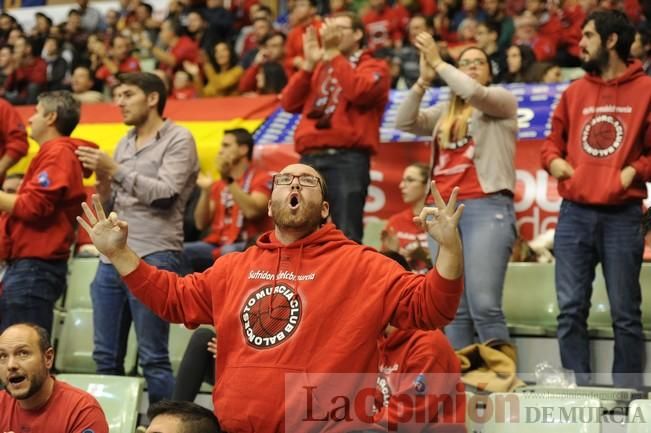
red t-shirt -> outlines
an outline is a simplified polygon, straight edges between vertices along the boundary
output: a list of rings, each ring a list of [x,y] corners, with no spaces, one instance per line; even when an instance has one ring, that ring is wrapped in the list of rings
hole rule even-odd
[[[162,63],[158,67],[167,73],[170,74],[183,64],[184,61],[188,61],[194,63],[198,63],[199,59],[199,49],[198,45],[194,40],[187,36],[181,36],[175,45],[171,48],[170,52],[174,57],[176,62],[174,66],[170,66]]]
[[[121,62],[118,67],[119,73],[139,72],[140,68],[139,61],[134,57],[130,56]],[[105,81],[110,87],[115,86],[118,82],[117,78],[112,74],[105,65],[101,65],[97,71],[95,76],[98,80]]]
[[[235,202],[226,184],[222,179],[213,184],[211,191],[211,199],[215,204],[214,214],[210,234],[204,238],[204,242],[211,243],[218,246],[231,244],[241,241],[247,241],[266,231],[271,230],[271,220],[266,216],[257,220],[245,220],[239,207]],[[269,197],[271,193],[272,178],[270,172],[249,168],[237,182],[246,193],[261,192]],[[219,256],[218,251],[214,255]]]
[[[399,246],[401,250],[407,250],[407,254],[400,253],[406,256],[413,271],[419,273],[426,273],[428,269],[428,264],[426,260],[421,260],[408,253],[418,248],[429,257],[429,253],[427,237],[427,233],[413,221],[413,212],[411,207],[390,217],[387,223],[386,230],[392,229],[399,240]]]
[[[0,391],[0,432],[33,433],[49,432],[64,433],[82,433],[86,432],[101,433],[108,433],[108,425],[104,414],[99,404],[93,396],[82,390],[55,379],[53,392],[46,404],[37,410],[23,410],[17,401],[5,391]]]
[[[197,98],[197,93],[196,88],[192,85],[179,89],[172,89],[171,96],[170,94],[170,99],[180,100],[184,100],[193,99]]]
[[[475,145],[474,140],[470,137],[465,137],[453,145],[454,148],[438,148],[436,159],[432,174],[432,178],[436,181],[436,185],[442,197],[447,201],[451,194],[454,187],[457,186],[460,188],[458,199],[474,199],[483,197],[486,195],[483,191],[479,182],[476,169],[473,160]],[[435,145],[438,146],[438,139]]]

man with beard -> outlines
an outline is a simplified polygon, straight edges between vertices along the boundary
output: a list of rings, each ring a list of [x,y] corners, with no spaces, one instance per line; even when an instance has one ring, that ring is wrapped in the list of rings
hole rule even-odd
[[[8,327],[0,336],[0,381],[6,389],[0,393],[0,432],[40,432],[79,433],[83,432],[108,433],[108,426],[104,413],[95,398],[86,392],[58,380],[49,374],[55,357],[47,331],[35,324],[23,323]]]
[[[183,213],[197,178],[198,162],[195,141],[188,130],[162,117],[166,100],[166,91],[162,80],[154,74],[137,72],[120,75],[120,84],[113,93],[126,125],[134,126],[118,144],[113,158],[99,149],[79,148],[77,154],[84,167],[94,171],[97,177],[97,189],[103,202],[120,213],[136,231],[129,241],[131,247],[150,265],[174,272],[184,273],[186,268],[183,256]],[[174,381],[168,351],[169,323],[161,319],[131,295],[107,257],[103,256],[90,290],[93,304],[94,346],[93,358],[100,374],[124,375],[124,355],[130,325],[133,318],[138,341],[139,358],[147,383],[150,403],[171,398],[174,386]]]
[[[457,226],[464,206],[456,207],[457,187],[446,205],[433,183],[434,206],[425,208],[416,219],[441,246],[434,268],[426,276],[409,273],[394,261],[348,239],[331,224],[325,222],[329,213],[325,183],[321,175],[311,166],[296,164],[285,167],[274,179],[268,212],[275,225],[274,230],[266,233],[249,250],[220,257],[205,273],[183,277],[148,266],[127,245],[127,224],[113,212],[107,218],[98,198],[94,197],[94,211],[83,205],[86,219],[78,218],[98,249],[109,258],[134,295],[161,317],[193,327],[202,324],[213,324],[217,333],[216,385],[213,394],[215,412],[224,431],[288,432],[369,430],[378,427],[372,425],[372,407],[378,361],[377,339],[389,323],[401,329],[418,328],[427,329],[440,328],[454,317],[462,289],[462,248]],[[342,399],[362,402],[365,407],[356,407],[352,419],[333,425],[339,419],[332,411]],[[357,393],[370,391],[366,399]]]
[[[587,75],[571,84],[563,94],[553,115],[551,132],[542,149],[542,164],[558,181],[558,192],[563,197],[554,242],[556,290],[560,311],[557,331],[563,367],[574,370],[578,385],[590,384],[590,359],[587,323],[596,263],[601,263],[607,288],[613,322],[615,344],[612,370],[614,386],[635,388],[643,385],[641,374],[644,367],[644,340],[640,312],[641,296],[639,279],[643,249],[643,235],[641,229],[642,201],[647,195],[645,183],[651,179],[651,77],[645,76],[639,61],[628,58],[635,31],[624,14],[618,11],[598,11],[589,15],[584,24],[580,43],[582,63]],[[600,179],[600,186],[595,185],[595,179]]]

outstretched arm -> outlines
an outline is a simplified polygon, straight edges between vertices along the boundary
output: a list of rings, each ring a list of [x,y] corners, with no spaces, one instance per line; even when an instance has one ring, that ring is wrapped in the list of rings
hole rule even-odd
[[[117,213],[113,212],[106,216],[98,195],[92,195],[93,210],[83,202],[82,206],[86,218],[77,217],[80,225],[89,235],[96,248],[111,261],[133,294],[159,317],[174,323],[183,323],[193,326],[201,324],[212,324],[212,302],[213,288],[210,283],[224,281],[224,277],[215,266],[203,274],[192,274],[183,278],[170,271],[158,269],[145,263],[127,246],[128,228],[127,223],[118,219]]]

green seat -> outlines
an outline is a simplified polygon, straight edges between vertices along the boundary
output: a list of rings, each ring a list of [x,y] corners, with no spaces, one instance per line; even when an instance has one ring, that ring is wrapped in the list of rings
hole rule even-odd
[[[73,258],[69,264],[69,272],[64,306],[66,309],[87,308],[92,308],[92,304],[90,294],[90,286],[95,276],[99,262],[99,258]]]
[[[581,396],[521,393],[494,393],[489,396],[482,418],[485,422],[483,432],[490,433],[601,433],[600,419],[602,410],[599,399]]]
[[[385,228],[387,221],[375,218],[370,218],[365,221],[363,237],[362,244],[373,247],[378,250],[380,250],[382,242],[381,241],[381,231]]]
[[[186,349],[194,330],[191,330],[179,324],[170,324],[169,343],[169,353],[173,371],[176,376],[180,364]]]
[[[643,399],[631,401],[629,408],[626,433],[651,433],[651,400]]]
[[[96,373],[96,366],[92,356],[94,344],[93,337],[93,321],[92,310],[88,309],[72,309],[67,312],[63,323],[56,355],[56,367],[58,371],[69,373]],[[127,351],[125,358],[125,372],[131,372],[135,367],[137,351],[134,344],[128,344]],[[135,341],[134,331],[132,326],[129,338],[131,341]]]
[[[142,393],[142,378],[100,375],[69,374],[57,375],[57,379],[68,383],[89,393],[95,397],[105,413],[110,433],[133,433],[136,428],[139,406],[139,400]]]
[[[554,264],[510,262],[508,266],[505,279],[503,295],[503,309],[510,333],[514,335],[535,336],[552,336],[556,334],[558,308],[555,289],[554,272]]]

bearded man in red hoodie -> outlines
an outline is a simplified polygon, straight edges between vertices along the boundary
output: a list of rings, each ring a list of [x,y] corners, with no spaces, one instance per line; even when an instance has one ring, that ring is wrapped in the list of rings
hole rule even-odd
[[[40,144],[40,149],[31,162],[20,187],[16,194],[0,192],[0,259],[6,262],[0,297],[0,333],[13,324],[23,322],[35,323],[51,333],[54,303],[66,289],[67,263],[76,228],[75,217],[86,196],[82,183],[84,175],[90,176],[91,172],[85,172],[75,153],[78,146],[89,146],[97,148],[96,144],[69,137],[80,119],[80,105],[68,91],[55,91],[40,94],[34,113],[29,119],[32,138]]]
[[[340,13],[326,20],[321,30],[322,47],[318,41],[315,27],[309,27],[303,37],[304,58],[301,70],[292,76],[281,96],[281,105],[286,111],[303,114],[294,134],[295,149],[301,156],[301,162],[312,166],[322,173],[329,187],[328,200],[331,204],[332,221],[349,239],[361,243],[363,232],[363,210],[370,181],[370,156],[376,152],[379,145],[379,132],[381,120],[388,98],[391,78],[386,61],[373,58],[370,52],[363,50],[364,26],[357,16],[349,13]]]
[[[562,96],[552,118],[552,130],[542,149],[543,166],[558,180],[558,193],[563,197],[554,242],[556,290],[560,311],[557,331],[563,367],[574,370],[578,384],[585,385],[591,382],[591,371],[587,322],[596,264],[601,262],[608,293],[613,323],[615,345],[612,371],[614,386],[632,388],[643,386],[641,373],[644,368],[644,338],[641,319],[641,292],[639,280],[643,250],[642,217],[642,200],[648,195],[645,183],[651,179],[651,77],[646,76],[639,61],[628,58],[635,31],[624,14],[615,10],[594,12],[588,16],[582,29],[581,59],[588,74],[570,85]]]
[[[324,179],[313,167],[294,163],[275,176],[268,212],[275,225],[274,230],[263,234],[254,246],[243,252],[222,256],[204,273],[182,277],[147,265],[127,245],[127,224],[112,212],[107,218],[97,196],[93,199],[94,211],[83,203],[86,219],[78,218],[100,252],[109,258],[133,294],[158,315],[168,320],[194,327],[200,324],[213,324],[217,332],[216,384],[212,398],[221,427],[228,432],[292,432],[369,430],[374,428],[372,411],[378,362],[377,340],[389,323],[400,329],[418,328],[431,329],[442,327],[454,318],[462,289],[462,247],[457,227],[463,207],[456,207],[457,187],[446,205],[433,183],[435,206],[424,208],[417,219],[441,246],[434,268],[426,276],[409,273],[393,260],[348,239],[327,220],[329,212]],[[340,422],[336,409],[341,401],[351,402],[351,394],[354,398],[354,415]]]

